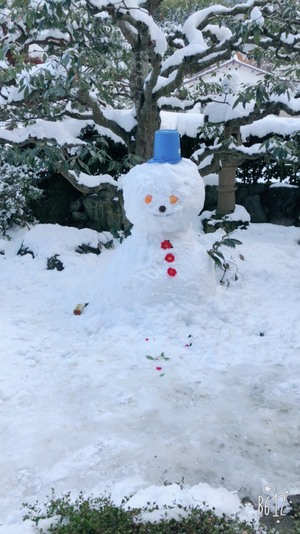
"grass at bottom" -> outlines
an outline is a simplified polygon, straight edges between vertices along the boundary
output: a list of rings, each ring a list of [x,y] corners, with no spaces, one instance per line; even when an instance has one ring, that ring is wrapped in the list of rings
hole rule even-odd
[[[186,508],[178,505],[173,507],[164,506],[164,517],[157,522],[142,520],[142,515],[146,512],[150,514],[160,509],[156,503],[147,503],[147,506],[141,509],[130,509],[127,505],[129,498],[125,499],[120,506],[115,505],[108,496],[94,497],[93,496],[86,498],[81,492],[76,500],[71,500],[71,492],[57,498],[53,489],[52,494],[44,504],[36,503],[32,505],[25,503],[26,512],[23,520],[30,520],[36,527],[35,531],[41,534],[216,534],[220,533],[227,534],[300,534],[300,495],[292,496],[289,501],[291,505],[291,512],[279,518],[270,514],[262,516],[259,529],[255,529],[253,523],[242,522],[237,518],[216,515],[214,509],[209,509],[203,502],[203,507]],[[177,513],[177,519],[169,518],[169,512],[176,509]]]
[[[25,514],[23,519],[32,521],[36,527],[36,532],[47,534],[185,534],[215,534],[219,533],[230,534],[255,534],[255,530],[253,524],[242,522],[235,518],[229,518],[224,515],[220,517],[216,515],[213,509],[203,508],[189,508],[181,507],[179,516],[175,519],[167,516],[169,511],[179,507],[164,507],[164,517],[157,522],[147,521],[141,519],[143,512],[154,512],[158,510],[156,503],[147,503],[147,507],[140,509],[131,509],[125,506],[129,499],[124,499],[122,505],[118,506],[111,501],[110,497],[104,496],[95,498],[91,497],[85,498],[82,493],[74,502],[69,492],[61,497],[56,497],[53,491],[47,502],[41,505],[37,502],[33,505],[24,502]]]

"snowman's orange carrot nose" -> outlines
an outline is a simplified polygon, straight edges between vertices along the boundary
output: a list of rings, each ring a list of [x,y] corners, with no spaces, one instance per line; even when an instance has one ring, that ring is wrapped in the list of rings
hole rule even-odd
[[[152,195],[149,194],[145,196],[144,201],[146,204],[150,204],[152,201]]]
[[[176,204],[178,201],[178,197],[175,195],[171,195],[169,198],[170,204]]]

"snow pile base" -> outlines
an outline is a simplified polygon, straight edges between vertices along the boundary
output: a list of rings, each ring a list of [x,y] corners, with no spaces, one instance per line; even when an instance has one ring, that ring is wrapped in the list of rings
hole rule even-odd
[[[190,502],[193,494],[197,505],[203,499],[221,511],[236,513],[239,498],[248,497],[256,504],[268,486],[271,494],[300,493],[299,470],[300,335],[299,330],[299,294],[300,228],[264,224],[250,225],[247,230],[237,230],[233,235],[243,243],[237,250],[244,256],[239,281],[229,286],[217,286],[215,296],[190,308],[191,323],[181,321],[175,307],[166,315],[164,293],[159,308],[145,307],[127,317],[122,311],[109,322],[109,309],[103,314],[100,288],[103,271],[122,245],[97,255],[75,253],[73,245],[78,243],[78,229],[42,225],[30,231],[24,229],[11,233],[11,241],[0,241],[0,264],[2,285],[0,406],[1,412],[1,449],[0,534],[33,534],[33,527],[22,523],[22,501],[45,502],[53,487],[57,494],[71,492],[98,495],[110,492],[114,498],[135,495],[142,505],[143,498],[163,502],[164,490],[166,501]],[[63,271],[47,270],[45,260],[51,252],[59,253],[65,267]],[[16,256],[22,242],[32,246],[38,255]],[[75,316],[72,311],[78,302],[90,302],[83,315]],[[99,235],[89,230],[90,244],[96,244]]]

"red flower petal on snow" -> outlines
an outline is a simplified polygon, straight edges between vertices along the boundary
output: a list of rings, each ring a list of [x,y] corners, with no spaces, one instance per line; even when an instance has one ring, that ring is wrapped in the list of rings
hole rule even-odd
[[[175,260],[175,256],[173,254],[169,253],[165,256],[165,261],[169,262],[170,263],[174,261]]]
[[[174,248],[173,247],[173,246],[169,240],[163,240],[165,241],[161,242],[161,248],[165,250],[166,249]]]
[[[170,267],[169,269],[168,267],[167,274],[172,277],[176,276],[177,272],[176,269]]]

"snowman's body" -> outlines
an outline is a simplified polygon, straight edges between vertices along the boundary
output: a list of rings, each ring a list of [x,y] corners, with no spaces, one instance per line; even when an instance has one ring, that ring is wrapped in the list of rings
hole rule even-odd
[[[127,217],[133,224],[131,234],[116,251],[114,261],[110,266],[110,274],[114,273],[115,284],[113,293],[120,307],[139,307],[160,305],[162,307],[170,303],[179,305],[199,304],[212,293],[214,286],[214,275],[211,261],[205,248],[201,243],[195,227],[197,216],[203,207],[205,194],[203,181],[198,172],[196,165],[189,160],[182,159],[177,163],[147,163],[134,167],[123,179],[124,204]]]
[[[133,232],[132,236],[128,237],[118,251],[117,267],[121,280],[120,290],[123,296],[119,296],[119,302],[124,300],[124,304],[128,303],[130,307],[135,304],[151,306],[152,305],[172,303],[198,304],[212,293],[214,282],[213,278],[212,265],[206,250],[200,243],[196,232],[191,228],[183,232],[170,233],[159,232],[142,236]]]

